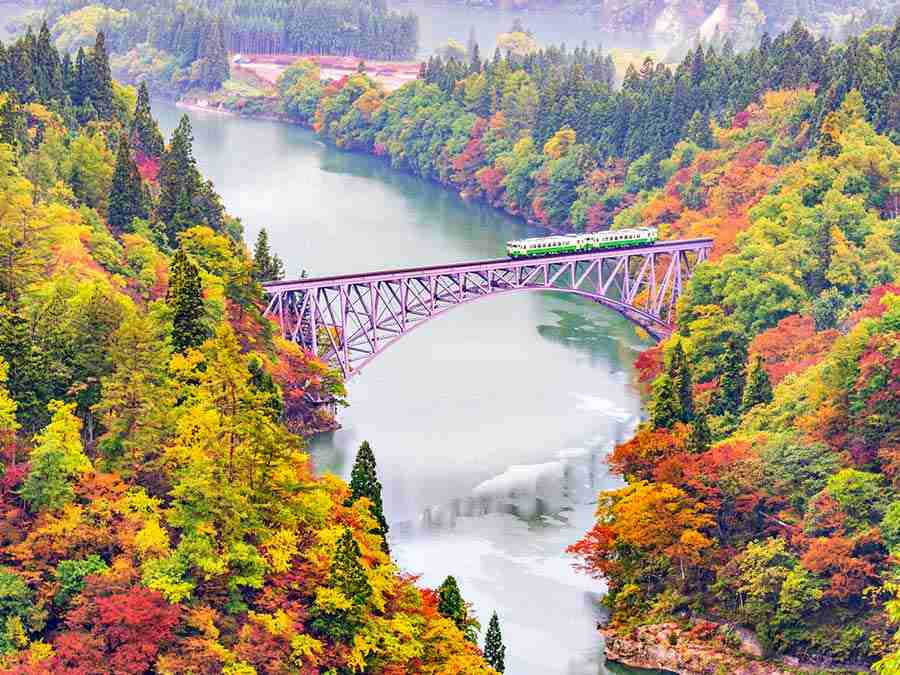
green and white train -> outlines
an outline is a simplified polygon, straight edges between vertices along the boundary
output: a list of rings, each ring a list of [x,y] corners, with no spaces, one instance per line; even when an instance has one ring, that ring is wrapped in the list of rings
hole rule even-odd
[[[654,244],[658,238],[658,229],[648,227],[570,235],[557,235],[545,237],[539,237],[507,242],[507,253],[512,258],[534,257],[570,253],[578,253],[588,251],[634,247]]]

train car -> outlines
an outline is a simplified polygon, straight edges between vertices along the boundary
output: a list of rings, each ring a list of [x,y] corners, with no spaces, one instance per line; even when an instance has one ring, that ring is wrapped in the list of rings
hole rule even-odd
[[[535,257],[609,249],[625,248],[650,245],[658,240],[658,230],[654,228],[634,228],[575,235],[555,235],[507,242],[507,254],[512,258]]]

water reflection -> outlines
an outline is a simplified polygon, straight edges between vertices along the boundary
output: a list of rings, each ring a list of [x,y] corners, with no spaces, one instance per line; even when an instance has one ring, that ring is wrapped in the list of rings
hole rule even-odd
[[[394,556],[402,569],[422,575],[422,583],[435,586],[452,573],[483,620],[496,609],[503,623],[508,672],[518,675],[594,675],[603,672],[602,645],[596,631],[602,585],[574,571],[564,550],[592,526],[594,493],[620,484],[608,474],[604,458],[612,443],[630,430],[640,412],[640,398],[631,384],[631,365],[641,344],[630,324],[612,311],[581,297],[523,292],[495,297],[461,307],[422,327],[380,356],[348,386],[351,407],[341,414],[342,430],[313,439],[310,449],[318,470],[347,477],[360,442],[369,439],[376,453]],[[498,211],[469,203],[431,183],[393,171],[379,159],[339,152],[321,144],[312,133],[297,127],[239,119],[191,114],[198,163],[216,184],[230,212],[242,217],[249,241],[265,225],[273,246],[291,271],[303,266],[317,275],[497,257],[507,240],[529,233],[529,229]],[[160,104],[155,108],[165,132],[170,133],[182,111]]]

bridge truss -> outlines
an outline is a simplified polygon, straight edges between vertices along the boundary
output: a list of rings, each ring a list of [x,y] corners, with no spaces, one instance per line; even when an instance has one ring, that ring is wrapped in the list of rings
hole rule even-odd
[[[416,328],[458,306],[496,295],[525,291],[573,293],[591,299],[622,314],[658,339],[671,333],[675,303],[696,266],[707,259],[712,246],[711,238],[658,243],[647,247],[570,254],[533,259],[505,259],[269,283],[263,285],[270,299],[265,314],[277,321],[283,335],[341,369],[346,378],[356,374],[390,346]]]

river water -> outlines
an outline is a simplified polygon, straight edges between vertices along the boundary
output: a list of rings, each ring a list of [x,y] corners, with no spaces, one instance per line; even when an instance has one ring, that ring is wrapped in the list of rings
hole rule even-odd
[[[401,340],[349,383],[350,407],[340,413],[341,430],[315,438],[310,449],[318,469],[348,477],[359,442],[369,440],[377,457],[393,555],[403,569],[422,575],[422,583],[434,587],[452,573],[485,626],[492,611],[498,611],[507,649],[507,672],[516,675],[589,674],[608,673],[596,629],[604,586],[574,571],[565,549],[591,527],[596,491],[619,484],[608,474],[604,459],[612,443],[630,433],[640,413],[640,399],[632,384],[632,363],[642,344],[628,323],[612,312],[581,298],[526,293],[493,298],[459,308]],[[392,170],[377,158],[341,152],[324,146],[312,133],[295,126],[191,112],[196,154],[203,173],[213,179],[228,209],[243,220],[249,243],[263,226],[291,276],[305,268],[312,276],[497,257],[508,239],[528,233],[523,225],[493,210],[470,204],[436,185]],[[154,108],[165,134],[169,135],[182,111],[162,102]]]
[[[556,8],[538,8],[518,10],[503,6],[489,7],[472,7],[459,0],[388,0],[389,8],[403,12],[411,11],[419,16],[419,57],[427,57],[452,38],[465,45],[472,28],[484,59],[493,55],[498,35],[509,31],[517,18],[542,46],[566,44],[571,49],[585,42],[591,47],[622,47],[642,49],[652,49],[656,44],[646,35],[610,31],[594,4],[587,2],[581,7],[570,6],[564,10]]]

